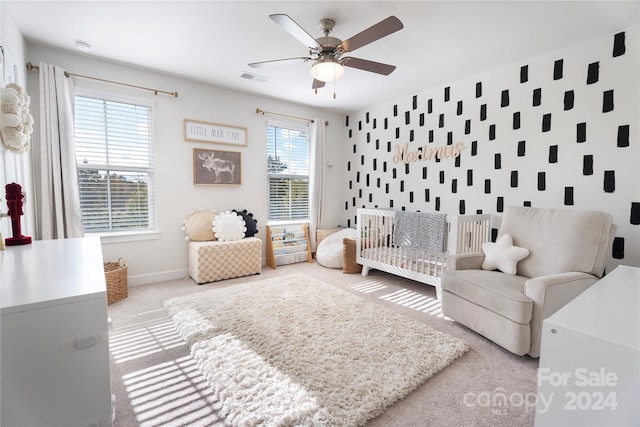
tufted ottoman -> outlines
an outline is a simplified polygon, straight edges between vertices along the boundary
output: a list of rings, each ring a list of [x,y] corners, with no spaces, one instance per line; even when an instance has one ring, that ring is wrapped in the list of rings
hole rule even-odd
[[[219,241],[189,242],[189,275],[199,284],[261,273],[261,255],[262,241],[254,236],[235,241]]]

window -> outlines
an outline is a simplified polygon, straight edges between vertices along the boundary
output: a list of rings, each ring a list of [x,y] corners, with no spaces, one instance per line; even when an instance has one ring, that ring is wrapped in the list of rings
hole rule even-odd
[[[153,161],[152,110],[150,106],[86,96],[76,95],[75,100],[75,143],[79,182],[82,220],[85,233],[107,233],[155,230],[155,215],[153,178],[154,174]]]
[[[294,125],[285,124],[267,123],[267,156],[269,195],[269,220],[274,221],[299,220],[308,220],[309,216],[309,131],[308,127],[298,127]]]

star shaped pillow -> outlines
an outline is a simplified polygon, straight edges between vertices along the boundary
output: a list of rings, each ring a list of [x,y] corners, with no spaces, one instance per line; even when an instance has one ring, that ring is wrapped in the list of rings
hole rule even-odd
[[[503,234],[495,243],[489,242],[482,244],[482,250],[485,254],[485,258],[482,265],[482,270],[499,270],[507,274],[515,275],[517,271],[517,263],[527,257],[530,253],[528,249],[514,246],[512,238],[509,234]]]

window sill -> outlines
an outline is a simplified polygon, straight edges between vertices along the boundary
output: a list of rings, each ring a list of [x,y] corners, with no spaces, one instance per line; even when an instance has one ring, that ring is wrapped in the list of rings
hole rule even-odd
[[[272,226],[295,225],[296,224],[307,223],[307,224],[311,221],[308,219],[300,219],[298,220],[276,220],[268,221],[267,225]]]
[[[152,240],[156,240],[160,238],[160,233],[155,230],[151,231],[136,231],[130,232],[108,233],[87,233],[88,236],[96,236],[100,237],[101,243],[104,244],[118,243],[138,241]]]

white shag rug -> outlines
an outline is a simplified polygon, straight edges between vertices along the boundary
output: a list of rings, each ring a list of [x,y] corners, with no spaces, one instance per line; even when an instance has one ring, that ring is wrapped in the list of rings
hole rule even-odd
[[[380,414],[397,400],[404,397],[468,350],[466,343],[414,320],[306,275],[294,274],[286,276],[201,292],[165,301],[165,306],[220,403],[228,421],[237,426],[360,426]]]

